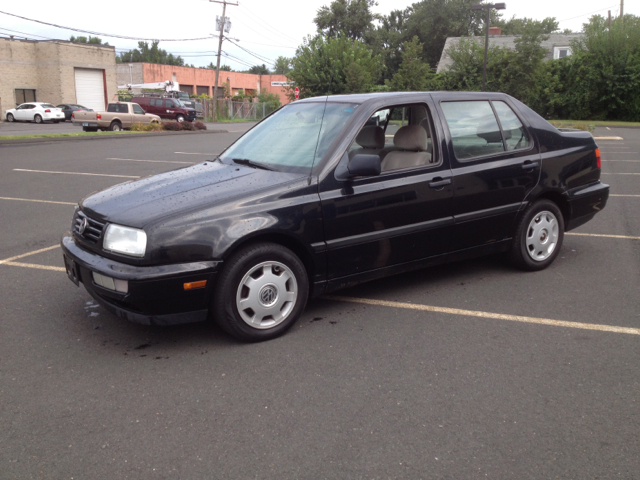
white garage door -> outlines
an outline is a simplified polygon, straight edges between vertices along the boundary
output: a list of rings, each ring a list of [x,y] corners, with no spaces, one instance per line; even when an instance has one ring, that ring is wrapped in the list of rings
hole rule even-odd
[[[97,111],[105,111],[105,105],[103,71],[96,69],[87,69],[75,68],[76,102],[79,104]]]

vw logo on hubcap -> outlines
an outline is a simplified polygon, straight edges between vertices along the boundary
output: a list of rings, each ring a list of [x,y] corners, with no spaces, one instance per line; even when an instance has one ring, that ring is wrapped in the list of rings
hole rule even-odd
[[[263,306],[269,307],[276,303],[277,298],[278,294],[277,288],[273,285],[265,285],[261,290],[259,294],[259,298],[260,302]]]

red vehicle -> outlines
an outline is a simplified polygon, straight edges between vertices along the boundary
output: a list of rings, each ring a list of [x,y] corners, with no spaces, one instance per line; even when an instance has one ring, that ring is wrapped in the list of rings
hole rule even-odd
[[[147,113],[157,115],[164,119],[174,119],[181,123],[186,120],[191,122],[195,120],[196,116],[196,110],[185,105],[178,98],[173,98],[146,96],[134,97],[130,101],[139,104]]]

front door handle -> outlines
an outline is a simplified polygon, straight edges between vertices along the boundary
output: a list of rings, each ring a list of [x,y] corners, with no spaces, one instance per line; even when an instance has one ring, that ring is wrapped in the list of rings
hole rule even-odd
[[[437,188],[442,187],[446,185],[451,184],[451,179],[443,179],[440,177],[436,177],[429,183],[429,187],[432,188]]]
[[[522,166],[523,169],[529,169],[536,168],[539,166],[539,162],[537,161],[533,161],[527,160],[529,161],[525,161]]]

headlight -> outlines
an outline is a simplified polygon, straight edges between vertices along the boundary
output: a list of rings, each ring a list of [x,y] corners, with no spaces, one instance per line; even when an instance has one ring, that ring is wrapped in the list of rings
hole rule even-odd
[[[137,257],[143,257],[145,253],[147,241],[147,234],[142,230],[113,224],[109,224],[105,233],[103,245],[104,249],[119,253]]]

